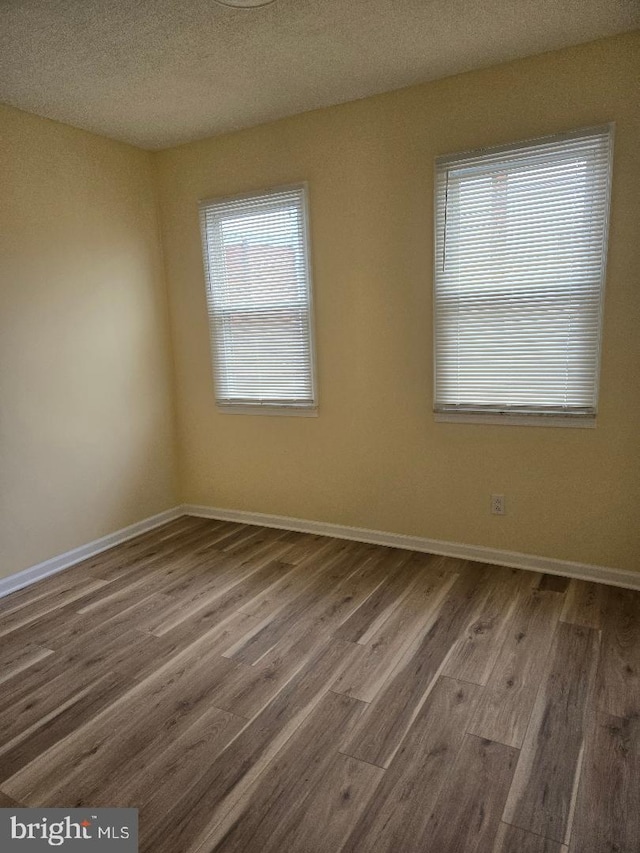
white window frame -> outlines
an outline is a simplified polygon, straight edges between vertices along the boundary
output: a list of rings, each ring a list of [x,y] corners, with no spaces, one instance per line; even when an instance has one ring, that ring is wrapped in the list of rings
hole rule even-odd
[[[598,408],[607,260],[615,124],[613,122],[605,124],[542,137],[530,138],[516,143],[471,150],[452,155],[444,155],[436,158],[434,166],[434,247],[433,310],[433,409],[435,422],[582,428],[595,428]],[[437,285],[440,273],[438,261],[439,254],[438,245],[440,226],[438,215],[438,172],[440,167],[450,165],[483,155],[492,155],[519,151],[543,143],[582,138],[598,132],[609,134],[608,181],[604,217],[604,238],[601,268],[599,318],[594,390],[595,396],[595,409],[588,413],[557,413],[484,410],[480,407],[461,407],[457,410],[438,408],[437,397]]]
[[[217,412],[227,414],[311,417],[318,417],[318,402],[315,336],[315,326],[309,218],[308,182],[298,182],[240,194],[232,196],[208,198],[199,200],[199,210],[208,319],[211,361],[213,372],[213,382]],[[305,262],[307,307],[308,311],[308,337],[310,356],[310,377],[312,401],[291,402],[274,404],[260,401],[224,401],[219,398],[216,380],[216,362],[217,354],[215,330],[215,311],[212,293],[212,282],[205,229],[205,220],[207,208],[214,205],[258,199],[266,199],[292,190],[301,191],[302,201],[301,205]]]

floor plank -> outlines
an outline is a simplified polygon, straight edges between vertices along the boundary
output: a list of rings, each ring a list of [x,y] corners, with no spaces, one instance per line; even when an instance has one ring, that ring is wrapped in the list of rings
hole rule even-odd
[[[212,699],[218,707],[246,719],[251,719],[263,710],[269,703],[303,667],[313,655],[322,649],[323,643],[317,642],[313,634],[308,633],[301,641],[295,657],[289,655],[276,658],[268,662],[260,662],[252,666],[237,664],[221,681]],[[351,660],[363,653],[359,647],[354,647],[351,651]]]
[[[611,715],[621,717],[640,713],[640,591],[608,587],[605,592],[602,619],[602,643],[598,676],[598,706],[600,710]]]
[[[597,629],[601,628],[601,614],[606,587],[601,584],[571,579],[567,590],[565,603],[561,617],[562,621]]]
[[[492,853],[567,853],[568,848],[564,845],[541,836],[533,834],[501,822],[496,838]]]
[[[319,618],[327,605],[326,597],[331,594],[337,602],[344,601],[345,595],[337,586],[346,584],[352,576],[359,571],[372,552],[371,546],[363,546],[347,543],[327,561],[324,570],[292,600],[262,620],[255,629],[226,654],[233,659],[248,664],[255,664],[274,650],[277,645],[293,632],[298,636],[302,630],[311,626],[315,617]],[[349,612],[342,618],[347,618]]]
[[[225,816],[241,798],[299,726],[327,693],[327,680],[348,663],[353,646],[340,641],[333,641],[303,668],[244,730],[211,765],[203,777],[188,789],[164,819],[149,829],[148,835],[141,846],[141,852],[172,853],[176,850],[195,850],[215,834]]]
[[[200,644],[196,662],[192,662],[192,651],[178,655],[148,679],[134,686],[94,718],[54,745],[3,783],[3,790],[22,802],[42,806],[63,802],[88,805],[92,797],[110,774],[115,773],[151,742],[163,744],[164,730],[172,730],[182,716],[192,711],[192,706],[206,701],[208,693],[213,690],[219,679],[233,664],[220,656],[215,648],[208,650]]]
[[[431,578],[435,572],[443,576],[447,573],[444,559],[428,555],[390,549],[383,558],[388,570],[385,580],[375,591],[333,634],[338,638],[367,645],[395,610],[411,592],[415,584],[421,580],[425,570],[429,570]]]
[[[354,571],[347,570],[344,578],[336,583],[332,590],[328,587],[318,601],[310,603],[298,617],[292,621],[290,613],[279,621],[277,632],[270,633],[266,643],[271,646],[256,662],[267,665],[271,662],[286,655],[295,660],[305,643],[301,643],[300,635],[305,633],[312,637],[314,642],[323,641],[333,635],[336,629],[359,607],[372,595],[383,582],[387,571],[387,567],[378,550],[368,547],[365,551],[354,557],[356,567]]]
[[[443,601],[456,579],[456,575],[448,575],[436,570],[432,575],[428,570],[422,572],[420,577],[392,614],[382,625],[378,632],[371,636],[365,652],[354,657],[352,663],[332,685],[333,690],[367,702],[371,702],[403,659],[412,645],[419,641],[431,626]]]
[[[297,571],[291,572],[265,591],[256,594],[252,599],[241,605],[240,611],[259,619],[267,618],[281,610],[297,598],[309,586],[315,581],[318,575],[327,571],[335,561],[339,559],[347,547],[346,542],[323,538],[312,547],[312,543],[292,545],[286,552],[286,560],[296,567]]]
[[[282,830],[270,838],[264,849],[266,853],[281,853],[284,849],[290,853],[321,853],[341,850],[353,826],[366,808],[384,773],[382,769],[338,753],[334,756],[325,774],[306,800],[283,825]]]
[[[472,734],[519,748],[522,744],[542,677],[562,606],[561,597],[554,593],[533,591],[519,605],[510,624],[508,633],[488,682],[469,730]]]
[[[445,598],[435,620],[425,635],[413,645],[387,681],[386,685],[369,707],[350,741],[343,746],[342,751],[355,758],[384,767],[388,766],[402,742],[443,667],[458,637],[470,620],[477,617],[483,606],[488,592],[485,572],[480,568],[463,566],[463,571]]]
[[[479,617],[472,622],[456,644],[442,673],[452,678],[468,681],[482,685],[486,684],[502,648],[514,612],[521,599],[531,588],[537,579],[537,575],[526,576],[520,571],[492,565],[492,589]]]
[[[565,593],[570,582],[568,578],[562,576],[549,574],[543,574],[538,585],[538,589],[542,590],[558,592],[559,593]]]
[[[640,592],[374,545],[236,523],[183,517],[112,548],[0,601],[0,806],[128,806],[140,809],[140,853],[211,853],[215,850],[282,853],[639,853],[640,839],[637,793],[640,788]]]
[[[448,853],[477,853],[490,849],[496,834],[515,768],[518,751],[511,747],[467,734],[447,781],[444,786],[427,824],[426,835],[431,849]]]
[[[106,581],[99,579],[93,579],[79,582],[40,598],[31,605],[18,608],[11,613],[3,614],[0,623],[0,637],[10,633],[16,629],[35,622],[39,619],[53,612],[60,607],[81,598],[91,591],[99,589],[107,585]]]
[[[30,668],[34,664],[54,653],[51,649],[40,646],[33,643],[28,642],[18,648],[12,647],[8,649],[4,649],[0,651],[0,684]]]
[[[505,822],[561,843],[565,842],[571,829],[571,816],[581,768],[598,656],[599,635],[592,629],[560,622],[540,690],[538,694],[503,818]]]
[[[159,637],[181,626],[186,627],[187,633],[193,633],[194,626],[206,630],[208,626],[236,611],[247,600],[269,587],[292,570],[292,565],[276,560],[271,560],[258,569],[251,569],[244,578],[243,573],[237,570],[231,573],[234,577],[228,579],[226,574],[205,591],[199,590],[197,596],[187,596],[176,601],[172,607],[153,618],[145,621],[141,627]]]
[[[110,707],[117,699],[131,687],[131,681],[113,673],[108,673],[100,677],[74,697],[72,701],[56,708],[56,712],[39,721],[38,725],[30,729],[25,735],[10,742],[4,741],[0,747],[0,784],[15,774],[22,768],[34,761],[67,736],[72,734],[85,723],[106,708]]]
[[[246,721],[207,704],[182,718],[171,730],[171,740],[154,740],[127,762],[125,772],[105,784],[92,798],[92,805],[108,807],[115,805],[139,809],[139,822],[144,822],[145,826],[153,825],[163,818],[183,792],[184,788],[203,776],[212,762],[244,727]]]
[[[22,806],[14,800],[9,797],[0,791],[0,808],[5,809],[21,808]]]
[[[344,853],[393,853],[404,850],[424,850],[430,842],[428,827],[430,815],[465,736],[465,732],[479,692],[477,685],[460,683],[448,678],[440,678],[419,713],[407,737],[391,763],[368,808],[354,828],[344,849]]]
[[[153,637],[140,634],[133,629],[123,631],[120,626],[104,630],[100,627],[31,666],[27,671],[16,674],[5,681],[0,702],[0,743],[7,741],[50,713],[88,685],[109,672],[116,672],[133,676],[145,663],[156,664],[160,650],[160,641]]]
[[[208,837],[207,844],[220,853],[240,853],[246,851],[273,849],[289,849],[283,840],[288,822],[303,806],[313,790],[327,773],[336,756],[336,744],[362,710],[362,702],[328,692],[277,756],[255,786],[240,801],[217,831]]]
[[[640,810],[638,803],[640,772],[640,718],[637,714],[623,719],[600,713],[595,720],[585,756],[570,847],[571,853],[602,853],[609,850],[618,853],[636,853],[640,847]]]

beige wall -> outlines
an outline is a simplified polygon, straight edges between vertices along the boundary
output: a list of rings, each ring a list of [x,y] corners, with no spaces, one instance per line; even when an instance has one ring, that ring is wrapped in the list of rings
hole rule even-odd
[[[0,576],[10,574],[174,505],[174,446],[168,326],[151,159],[148,153],[15,110],[0,106]]]
[[[629,569],[640,568],[640,391],[640,236],[640,121],[638,79],[640,34],[635,33],[320,111],[156,154],[176,362],[182,499],[189,502],[347,524]],[[531,137],[612,120],[616,122],[615,162],[601,385],[601,409],[596,430],[435,423],[431,412],[432,348],[433,161],[436,155]],[[315,418],[218,415],[214,407],[197,213],[197,198],[239,193],[301,180],[309,181],[321,416]],[[489,515],[489,493],[505,493],[508,513],[503,519]]]
[[[637,71],[640,58],[640,34],[636,33],[301,116],[153,155],[6,107],[0,109],[0,576],[13,573],[184,501],[346,524],[640,570],[640,389],[640,239],[640,119]],[[597,430],[435,424],[431,413],[432,335],[431,327],[433,158],[440,154],[612,120],[617,124],[599,419]],[[320,397],[319,418],[220,415],[214,408],[196,199],[255,190],[301,180],[309,181]],[[176,492],[171,360],[154,189],[156,179],[161,199],[175,365],[180,484]],[[489,492],[505,493],[508,513],[503,519],[488,514]]]

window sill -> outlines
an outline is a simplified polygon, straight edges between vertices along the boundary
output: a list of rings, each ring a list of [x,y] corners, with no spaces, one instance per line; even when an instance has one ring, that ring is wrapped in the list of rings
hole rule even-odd
[[[315,417],[319,416],[317,407],[276,406],[246,405],[241,404],[235,405],[225,405],[217,404],[216,408],[218,412],[224,414],[247,415],[272,416]]]
[[[580,416],[550,415],[497,414],[462,412],[434,412],[434,418],[436,422],[504,425],[513,426],[556,427],[564,428],[591,429],[596,427],[596,415]]]

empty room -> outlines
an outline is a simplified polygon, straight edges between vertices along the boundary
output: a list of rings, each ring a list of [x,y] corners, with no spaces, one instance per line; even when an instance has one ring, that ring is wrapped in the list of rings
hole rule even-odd
[[[630,0],[440,2],[436,0],[55,0],[0,1],[0,851],[92,850],[159,853],[639,853],[640,839],[640,4]]]

